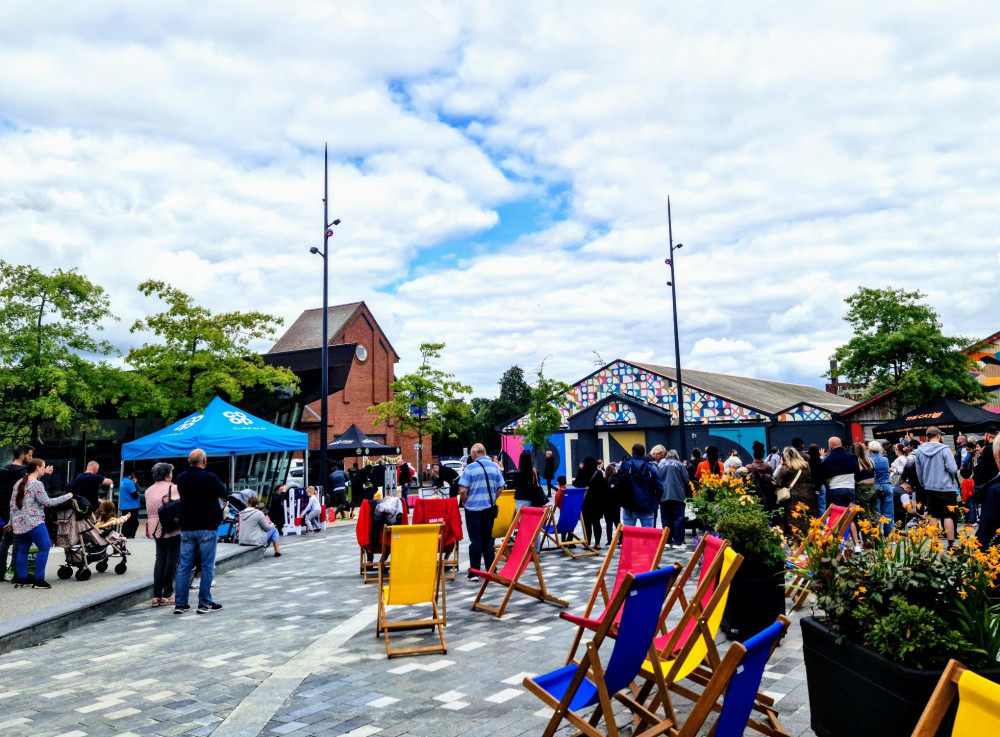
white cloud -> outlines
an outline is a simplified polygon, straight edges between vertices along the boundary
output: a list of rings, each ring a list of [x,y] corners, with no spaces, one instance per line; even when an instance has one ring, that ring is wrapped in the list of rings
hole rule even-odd
[[[410,370],[422,340],[444,340],[446,367],[487,394],[508,365],[537,366],[547,355],[546,372],[571,382],[592,370],[597,355],[674,363],[664,205],[673,203],[680,326],[685,366],[818,384],[831,350],[846,338],[842,299],[860,286],[917,288],[928,294],[950,332],[976,337],[996,331],[987,307],[999,299],[996,218],[1000,193],[1000,10],[977,3],[794,4],[750,5],[727,2],[672,8],[649,2],[560,6],[526,2],[333,5],[302,0],[281,4],[106,2],[0,6],[0,63],[8,73],[0,90],[0,257],[47,266],[78,267],[108,288],[123,322],[111,329],[118,345],[128,346],[127,325],[152,307],[134,289],[146,277],[166,278],[214,309],[264,309],[289,319],[320,302],[319,260],[307,252],[320,239],[321,143],[331,144],[331,216],[344,219],[332,242],[332,300],[367,299]],[[537,221],[502,223],[504,238],[493,238],[501,206],[535,199]]]

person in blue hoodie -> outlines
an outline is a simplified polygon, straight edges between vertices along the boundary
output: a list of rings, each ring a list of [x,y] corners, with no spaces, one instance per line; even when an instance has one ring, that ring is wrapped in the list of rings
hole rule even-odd
[[[924,497],[927,504],[927,512],[933,521],[942,521],[949,547],[954,541],[959,500],[957,494],[958,486],[957,473],[958,469],[954,455],[942,442],[942,432],[936,427],[929,427],[926,432],[927,442],[920,445],[914,453],[915,471],[920,484],[925,491]]]

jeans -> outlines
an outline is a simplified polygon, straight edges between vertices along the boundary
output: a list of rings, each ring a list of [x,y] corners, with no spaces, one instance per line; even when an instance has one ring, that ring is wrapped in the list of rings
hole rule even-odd
[[[35,581],[43,581],[51,542],[48,531],[44,524],[40,524],[27,533],[18,535],[18,548],[15,565],[16,577],[23,582],[29,578],[27,573],[29,552],[32,542],[38,550],[35,560]]]
[[[649,512],[643,513],[638,513],[622,508],[621,514],[622,523],[626,526],[637,526],[636,523],[640,521],[642,527],[651,528],[655,527],[656,513],[655,509]]]
[[[679,545],[684,545],[685,523],[685,513],[686,505],[684,501],[678,500],[669,500],[661,502],[661,518],[663,527],[669,527],[671,531],[668,540],[668,544]]]
[[[820,485],[816,493],[818,510],[819,516],[825,513],[827,505],[827,489],[824,483],[823,485]]]
[[[180,558],[177,572],[175,590],[175,606],[180,607],[188,605],[190,581],[196,556],[200,555],[201,565],[201,575],[198,602],[198,606],[207,606],[212,603],[211,588],[214,572],[218,533],[216,529],[211,530],[181,531]]]
[[[492,566],[494,556],[494,541],[492,534],[494,520],[491,507],[484,510],[471,510],[466,507],[465,512],[466,524],[469,535],[469,547],[470,569],[487,570]]]
[[[155,558],[153,574],[153,598],[170,598],[173,594],[173,584],[178,565],[178,561],[181,542],[181,536],[155,539]]]
[[[877,486],[879,492],[884,493],[886,498],[877,500],[877,507],[880,517],[888,518],[889,522],[881,525],[882,535],[887,537],[891,532],[893,527],[894,509],[891,485],[882,484]]]
[[[14,568],[19,547],[17,538],[12,531],[5,531],[0,534],[0,566],[0,581],[4,578],[8,569],[8,550],[11,550],[10,559],[10,567]]]
[[[274,544],[279,542],[279,534],[276,526],[267,532],[266,543],[270,544]]]
[[[515,500],[515,513],[523,507],[526,506],[531,506],[531,502],[528,500]]]

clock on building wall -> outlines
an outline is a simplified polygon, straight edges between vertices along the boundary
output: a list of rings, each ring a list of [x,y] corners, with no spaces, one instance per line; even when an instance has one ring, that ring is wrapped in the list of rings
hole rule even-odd
[[[363,362],[367,359],[368,355],[367,349],[361,344],[357,344],[355,353],[356,357],[359,362]]]

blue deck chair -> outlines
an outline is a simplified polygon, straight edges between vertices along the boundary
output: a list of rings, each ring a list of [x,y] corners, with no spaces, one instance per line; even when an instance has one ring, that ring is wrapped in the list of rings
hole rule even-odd
[[[680,571],[676,565],[636,575],[629,574],[616,593],[612,606],[624,609],[616,639],[606,669],[602,665],[598,650],[606,638],[615,616],[606,616],[579,663],[571,663],[539,677],[524,679],[523,685],[555,711],[543,733],[544,737],[552,737],[564,718],[584,734],[593,737],[604,737],[596,727],[603,717],[608,737],[618,737],[618,731],[612,705],[612,698],[622,703],[640,719],[655,726],[644,732],[634,731],[634,737],[649,737],[666,731],[660,718],[633,699],[629,687],[646,658],[653,659],[661,687],[665,688],[653,642],[663,601]],[[588,720],[581,716],[579,711],[597,705]]]
[[[549,541],[572,558],[583,557],[597,555],[596,551],[582,538],[576,533],[577,525],[583,526],[582,511],[586,489],[570,487],[561,492],[561,504],[558,514],[558,519],[553,523],[556,514],[555,509],[551,507],[550,516],[543,529],[544,536],[540,550],[549,549],[544,547],[545,541]],[[583,548],[583,552],[577,552],[574,548]]]
[[[743,643],[733,643],[701,694],[683,725],[677,733],[677,737],[694,737],[701,731],[712,712],[719,712],[719,717],[710,733],[717,737],[741,737],[748,728],[770,735],[786,735],[775,719],[766,725],[750,718],[755,708],[759,710],[758,693],[766,665],[779,640],[784,636],[790,623],[786,617],[780,615],[777,621]],[[642,728],[648,724],[640,718],[638,727]],[[724,700],[719,704],[720,696]]]

